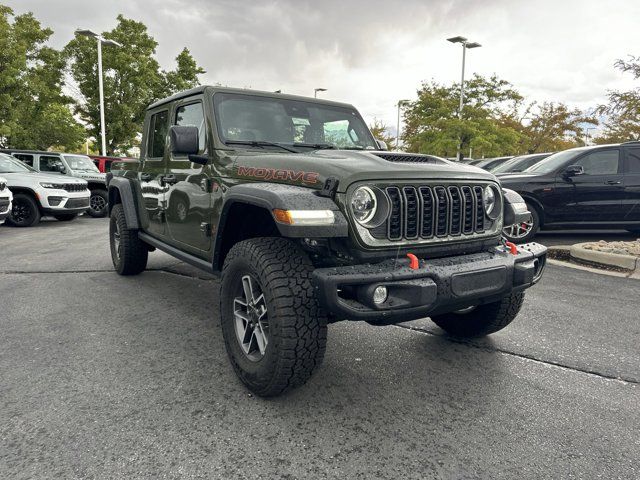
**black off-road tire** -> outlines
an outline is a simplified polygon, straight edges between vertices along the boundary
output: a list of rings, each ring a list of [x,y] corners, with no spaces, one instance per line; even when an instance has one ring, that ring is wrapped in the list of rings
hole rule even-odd
[[[140,240],[136,230],[127,229],[124,212],[122,204],[116,204],[111,211],[109,234],[111,256],[114,267],[118,274],[123,275],[135,275],[140,273],[145,270],[148,258],[148,248],[146,244]],[[119,241],[119,248],[116,240],[116,236]]]
[[[74,220],[77,216],[77,214],[60,214],[58,215],[54,215],[54,218],[59,221],[64,222],[70,221]]]
[[[108,194],[106,190],[100,189],[95,189],[90,191],[90,206],[87,210],[87,214],[94,218],[103,218],[107,216],[108,212]]]
[[[12,211],[6,220],[7,224],[17,227],[30,227],[36,225],[41,220],[41,214],[37,202],[30,194],[18,193],[14,195],[12,207]]]
[[[281,238],[256,238],[236,243],[227,255],[222,271],[220,301],[221,324],[228,356],[237,375],[250,391],[262,397],[276,396],[294,387],[304,384],[323,360],[326,346],[327,328],[327,317],[319,306],[311,282],[312,265],[308,257],[296,244]],[[240,346],[234,323],[234,298],[238,298],[239,286],[244,275],[251,275],[257,282],[264,297],[268,318],[268,342],[262,357],[256,361],[250,360]]]
[[[524,292],[517,292],[509,295],[496,302],[479,306],[466,313],[455,313],[453,312],[441,315],[432,316],[431,318],[434,323],[451,335],[459,337],[476,337],[488,335],[496,332],[504,328],[512,322],[519,312],[524,300]]]

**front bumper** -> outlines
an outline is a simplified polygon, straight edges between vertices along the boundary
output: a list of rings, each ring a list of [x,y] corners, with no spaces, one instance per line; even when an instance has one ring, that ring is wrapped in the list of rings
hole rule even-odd
[[[495,301],[515,291],[523,290],[533,285],[541,278],[546,261],[546,247],[536,243],[518,245],[516,254],[510,253],[508,247],[498,246],[486,252],[435,259],[420,259],[418,269],[410,269],[408,259],[390,260],[374,265],[370,264],[342,267],[316,269],[313,273],[313,280],[320,303],[328,312],[338,319],[363,320],[378,324],[388,324],[418,319],[430,315],[440,314]],[[373,291],[378,286],[387,286],[388,298],[382,305],[375,305],[371,299]]]
[[[8,195],[4,195],[5,192],[0,192],[0,224],[2,224],[11,212],[12,204],[12,196],[10,190]]]
[[[81,191],[73,192],[69,192],[65,190],[51,189],[40,188],[37,192],[42,209],[45,214],[59,214],[80,213],[85,211],[89,208],[90,202],[90,192],[88,189]]]

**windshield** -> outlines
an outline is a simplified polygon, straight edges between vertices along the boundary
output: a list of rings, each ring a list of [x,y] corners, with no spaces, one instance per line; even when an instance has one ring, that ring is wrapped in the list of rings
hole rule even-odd
[[[68,165],[71,170],[87,171],[94,172],[99,172],[99,170],[90,158],[85,156],[75,155],[64,155],[66,161]]]
[[[269,143],[301,148],[377,149],[375,142],[363,120],[355,109],[318,103],[278,98],[226,93],[217,93],[214,97],[215,109],[219,134],[223,142],[247,144],[267,148]]]
[[[34,170],[18,160],[8,155],[0,153],[0,173],[20,173],[33,172]]]
[[[555,171],[572,159],[582,153],[582,150],[567,150],[549,156],[547,158],[525,170],[525,172],[548,173]]]

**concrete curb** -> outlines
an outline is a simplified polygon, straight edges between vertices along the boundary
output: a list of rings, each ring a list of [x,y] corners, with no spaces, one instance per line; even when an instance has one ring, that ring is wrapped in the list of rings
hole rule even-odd
[[[584,248],[585,243],[571,245],[570,252],[570,256],[575,259],[603,265],[621,268],[634,272],[640,267],[640,258],[632,255],[616,254],[615,253],[603,252]]]
[[[557,252],[562,254],[559,259],[549,259],[549,263],[572,268],[613,276],[630,278],[640,280],[640,258],[629,255],[623,255],[597,251],[586,249],[581,247],[582,243],[571,246],[560,245],[560,246],[548,246],[549,252]],[[622,270],[616,271],[597,268],[598,265],[602,266],[615,267]],[[588,267],[589,263],[594,267]]]

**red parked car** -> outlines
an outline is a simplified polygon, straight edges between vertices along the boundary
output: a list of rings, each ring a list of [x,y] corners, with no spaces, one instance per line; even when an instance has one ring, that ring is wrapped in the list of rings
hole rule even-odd
[[[138,162],[138,160],[134,158],[122,157],[113,157],[94,155],[88,155],[93,161],[98,168],[100,172],[105,173],[110,172],[113,162]]]

